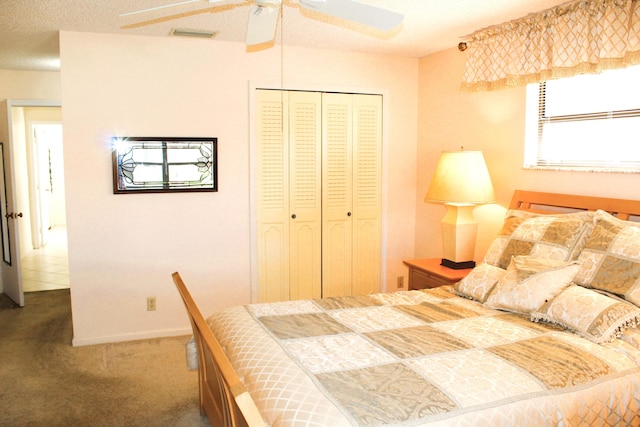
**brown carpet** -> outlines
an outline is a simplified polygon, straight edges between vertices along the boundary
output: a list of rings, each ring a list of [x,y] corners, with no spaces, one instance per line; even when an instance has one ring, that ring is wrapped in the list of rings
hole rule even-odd
[[[208,419],[199,415],[197,373],[186,369],[185,347],[188,337],[154,339],[111,344],[71,347],[72,329],[69,290],[25,293],[25,307],[17,309],[5,295],[0,294],[0,426],[208,426]]]

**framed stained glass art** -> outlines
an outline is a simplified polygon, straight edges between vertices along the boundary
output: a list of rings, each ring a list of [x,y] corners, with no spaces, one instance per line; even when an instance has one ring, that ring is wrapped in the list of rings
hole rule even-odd
[[[183,138],[169,137],[165,138],[149,137],[113,137],[112,141],[113,149],[113,189],[115,194],[173,192],[202,192],[218,190],[217,173],[217,138]]]

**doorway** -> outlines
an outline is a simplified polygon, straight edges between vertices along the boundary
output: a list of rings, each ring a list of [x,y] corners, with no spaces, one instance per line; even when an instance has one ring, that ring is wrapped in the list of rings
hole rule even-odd
[[[15,159],[18,166],[15,171],[16,178],[21,196],[25,217],[20,229],[20,264],[23,292],[31,292],[69,288],[68,261],[64,185],[61,112],[59,107],[13,107],[22,110],[13,116],[23,116],[24,138],[17,137],[21,132],[14,132],[14,145],[24,145],[24,156]]]

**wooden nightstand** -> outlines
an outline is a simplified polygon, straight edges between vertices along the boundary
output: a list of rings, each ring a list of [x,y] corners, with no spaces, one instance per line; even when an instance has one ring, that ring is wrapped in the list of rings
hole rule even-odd
[[[452,285],[456,283],[466,276],[472,269],[465,269],[457,270],[448,268],[440,265],[441,258],[428,258],[430,259],[407,260],[403,261],[409,270],[408,289],[411,290],[437,287],[445,285]]]

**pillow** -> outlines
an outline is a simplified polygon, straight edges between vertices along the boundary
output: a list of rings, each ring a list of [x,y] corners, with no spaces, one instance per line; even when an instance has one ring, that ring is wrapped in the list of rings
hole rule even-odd
[[[636,328],[629,328],[624,330],[620,338],[622,340],[626,342],[636,348],[640,350],[640,331]]]
[[[595,213],[594,219],[595,227],[579,257],[581,267],[574,280],[578,285],[602,290],[619,296],[636,305],[640,306],[640,224],[621,220],[604,211],[600,210]]]
[[[581,212],[568,214],[550,215],[535,215],[527,211],[524,215],[515,210],[511,210],[507,212],[503,227],[496,238],[489,247],[484,259],[486,263],[506,269],[514,255],[529,255],[539,258],[553,259],[563,261],[573,261],[578,257],[593,227],[592,219],[594,214],[590,212]]]
[[[625,329],[635,327],[640,321],[640,308],[623,300],[618,300],[577,285],[571,285],[552,300],[542,306],[539,311],[532,313],[531,320],[548,322],[556,324],[573,331],[582,336],[598,344],[610,342],[621,336]]]
[[[579,269],[579,265],[575,262],[568,262],[544,259],[527,256],[515,256],[512,260],[504,274],[487,299],[485,305],[490,308],[499,309],[522,314],[529,314],[533,311],[537,310],[546,302],[550,300],[570,285],[574,276]]]
[[[454,286],[454,292],[458,295],[478,301],[483,303],[491,291],[505,273],[505,270],[486,263],[480,263],[466,276]]]

